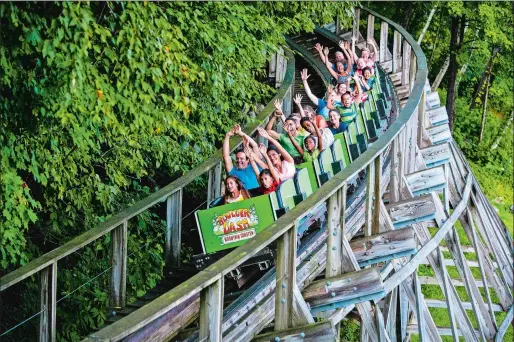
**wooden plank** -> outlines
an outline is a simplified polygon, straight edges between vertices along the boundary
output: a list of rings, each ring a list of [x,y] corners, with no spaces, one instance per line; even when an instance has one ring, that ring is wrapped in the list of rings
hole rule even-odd
[[[417,249],[417,244],[415,239],[414,230],[411,228],[404,228],[391,231],[389,231],[379,234],[354,240],[350,244],[351,248],[360,265],[365,264],[376,263],[386,261],[415,253]]]
[[[57,273],[57,262],[55,262],[40,272],[40,307],[42,312],[40,316],[39,339],[40,342],[56,342],[56,319]]]
[[[452,332],[450,327],[437,327],[437,333],[441,336],[452,336]],[[417,324],[409,324],[407,327],[408,334],[409,333],[417,334],[419,330],[419,329]],[[458,337],[463,336],[459,328],[458,333]]]
[[[397,341],[396,335],[397,331],[396,332],[397,315],[398,293],[398,288],[395,288],[387,297],[384,305],[384,309],[385,325],[388,336],[390,336],[391,341]],[[391,265],[392,267],[392,262]]]
[[[457,330],[457,326],[455,318],[455,314],[454,309],[452,305],[451,291],[450,286],[451,281],[443,262],[444,258],[440,247],[437,248],[437,253],[439,261],[439,266],[443,271],[441,276],[442,280],[442,287],[445,298],[449,316],[451,329],[452,329],[452,335],[454,340],[458,340]],[[460,314],[463,315],[463,313]]]
[[[207,206],[215,199],[221,196],[221,182],[222,184],[221,174],[222,166],[220,160],[214,167],[209,170],[208,188],[207,193]]]
[[[437,308],[448,308],[448,305],[446,301],[439,300],[433,299],[425,299],[425,301],[428,307]],[[504,310],[502,306],[498,304],[492,304],[493,312],[504,312]],[[462,302],[462,306],[463,306],[465,310],[472,310],[472,304],[469,302]]]
[[[376,326],[377,326],[378,334],[378,341],[381,342],[385,342],[390,340],[386,338],[387,334],[386,333],[384,319],[378,304],[374,305],[375,312]]]
[[[414,282],[414,289],[416,296],[416,315],[418,323],[419,339],[422,342],[427,341],[426,329],[423,314],[423,299],[421,291],[421,287],[416,271],[413,276]]]
[[[432,222],[435,217],[436,208],[431,194],[427,194],[411,199],[404,200],[386,205],[386,209],[390,216],[395,228],[401,228],[409,225],[413,223],[426,222]]]
[[[372,186],[374,175],[374,163],[369,163],[366,169],[366,205],[365,218],[364,235],[369,236],[373,234],[372,232],[373,216],[372,209],[373,205],[374,189],[373,184]]]
[[[341,217],[341,207],[344,194],[339,190],[329,198],[328,205],[328,226],[327,247],[326,278],[330,278],[341,274],[341,249],[343,232],[341,225],[342,222]]]
[[[323,280],[316,281],[309,285],[302,293],[305,301],[309,303],[312,311],[321,306],[327,306],[330,304],[336,304],[340,302],[345,302],[352,304],[363,301],[358,298],[373,295],[382,291],[382,283],[380,273],[377,268],[367,268],[362,270],[344,274]]]
[[[511,306],[504,320],[499,328],[497,333],[495,337],[495,342],[499,342],[503,341],[504,336],[509,326],[513,321],[514,315],[514,311],[513,306]]]
[[[447,143],[436,145],[422,149],[420,151],[427,166],[427,167],[431,167],[438,166],[442,164],[450,162],[451,154],[450,149]]]
[[[399,196],[399,190],[398,186],[399,182],[398,157],[398,138],[395,138],[392,143],[391,154],[391,169],[389,186],[390,202],[396,202],[400,199]]]
[[[293,328],[281,331],[277,331],[257,336],[252,340],[255,342],[284,341],[290,342],[294,341],[325,342],[332,342],[336,338],[334,330],[330,322],[319,322],[321,323],[312,324]]]
[[[418,195],[429,192],[446,187],[446,180],[444,171],[442,167],[437,167],[428,169],[409,174],[405,176],[408,186],[414,195]]]
[[[440,106],[440,100],[437,90],[436,92],[432,92],[426,95],[425,99],[426,103],[426,106],[428,110],[434,109]]]
[[[368,14],[367,25],[367,41],[375,39],[374,38],[374,28],[375,18],[372,14]],[[369,48],[368,44],[365,46]]]
[[[427,132],[432,143],[433,144],[438,144],[450,141],[452,139],[451,134],[451,132],[448,125],[444,124],[431,128],[428,129]]]
[[[297,284],[295,284],[293,293],[294,297],[293,308],[293,326],[300,326],[315,323],[315,321],[310,311],[310,307],[305,301]]]
[[[224,285],[223,282],[224,278],[222,277],[215,282],[201,291],[200,298],[200,311],[199,334],[200,341],[209,341],[213,342],[217,341],[221,341],[222,335],[222,330],[223,304]]]
[[[198,293],[172,309],[152,323],[145,326],[141,329],[127,337],[122,341],[127,342],[152,342],[169,340],[174,337],[185,327],[192,323],[197,318],[200,307],[200,294]]]
[[[359,7],[355,7],[353,8],[354,12],[353,22],[352,31],[352,50],[354,54],[355,52],[355,46],[360,35],[359,31],[360,17],[360,9]]]
[[[114,308],[124,308],[126,301],[126,287],[127,265],[128,222],[126,220],[122,225],[111,231],[111,258],[110,262],[111,266],[109,305]]]
[[[402,65],[402,56],[401,52],[402,46],[402,37],[401,33],[395,30],[394,32],[393,39],[393,50],[392,55],[393,53],[392,64],[392,72],[395,73],[401,71]]]
[[[374,173],[374,188],[373,192],[374,196],[374,200],[372,228],[372,233],[377,235],[380,231],[379,217],[380,215],[380,204],[382,203],[381,186],[381,172],[382,168],[381,161],[381,157],[380,155],[375,158],[374,163],[374,170],[376,170]]]
[[[381,25],[380,37],[379,58],[379,62],[382,63],[386,60],[387,43],[388,37],[388,23],[382,20]]]
[[[426,127],[428,128],[448,123],[448,115],[445,106],[441,106],[430,110],[425,111],[425,117],[427,118],[427,122],[431,125]]]
[[[166,233],[166,238],[165,249],[167,264],[178,267],[180,263],[181,237],[182,213],[182,188],[167,198]]]
[[[291,327],[293,322],[293,293],[296,282],[296,242],[297,244],[296,223],[292,228],[285,232],[282,237],[277,240],[277,254],[275,262],[276,274],[275,319],[275,331],[285,330]]]
[[[402,71],[401,84],[404,85],[409,85],[409,81],[410,81],[409,75],[411,59],[411,48],[410,44],[406,41],[404,39],[403,44],[402,65]]]

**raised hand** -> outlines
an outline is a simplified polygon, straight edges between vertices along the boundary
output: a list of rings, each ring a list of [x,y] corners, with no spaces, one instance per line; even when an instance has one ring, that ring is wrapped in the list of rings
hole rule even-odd
[[[258,127],[257,130],[259,135],[266,139],[269,139],[270,137],[268,133],[261,127]]]
[[[329,53],[329,48],[328,47],[324,47],[323,51],[326,56],[328,57]]]
[[[308,76],[308,72],[307,69],[303,69],[301,72],[301,77],[302,81],[306,81],[310,76],[309,74]]]
[[[331,94],[333,91],[334,90],[333,85],[330,84],[327,89],[327,94]]]
[[[322,52],[323,48],[323,46],[318,43],[315,44],[315,49],[320,53]]]
[[[346,48],[345,43],[345,41],[344,40],[340,40],[339,42],[339,46],[341,49],[345,49]]]
[[[261,154],[265,155],[267,153],[267,149],[265,145],[261,143],[259,146],[259,150],[261,153]]]
[[[275,106],[276,111],[281,112],[282,110],[282,101],[279,99],[275,99],[274,104],[274,108]]]
[[[233,133],[236,135],[241,135],[242,133],[242,132],[241,128],[239,124],[236,124],[233,129]]]
[[[249,140],[247,136],[244,136],[243,139],[243,145],[245,148],[249,147]]]
[[[302,102],[303,96],[300,94],[296,94],[293,100],[299,107],[301,104],[301,100]]]
[[[250,160],[250,161],[254,161],[254,156],[253,152],[251,148],[248,147],[250,146],[244,146],[244,153],[247,155]]]
[[[344,45],[346,49],[350,49],[350,42],[348,41],[346,41],[345,40]]]

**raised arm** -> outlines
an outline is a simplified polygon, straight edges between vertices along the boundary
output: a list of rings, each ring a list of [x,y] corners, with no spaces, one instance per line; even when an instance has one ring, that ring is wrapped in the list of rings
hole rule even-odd
[[[294,163],[294,161],[290,154],[281,146],[281,144],[268,134],[266,131],[259,127],[258,131],[261,136],[266,139],[277,148],[278,152],[282,155],[283,159],[287,162]]]
[[[369,56],[372,61],[375,62],[376,58],[376,54],[379,49],[376,45],[373,39],[367,39],[367,42],[369,46],[373,49],[373,52],[370,51],[370,56]]]
[[[242,131],[240,125],[235,125],[233,130],[234,134],[239,135],[242,139],[243,140],[243,144],[245,147],[249,147],[253,152],[255,157],[256,157],[256,161],[260,166],[262,162],[262,157],[259,150],[258,145],[253,138],[248,135]]]
[[[259,184],[260,185],[262,186],[260,177],[260,173],[256,163],[254,154],[252,150],[248,147],[246,146],[244,149],[245,154],[247,154],[249,158],[252,169],[255,174]]]
[[[324,63],[325,63],[326,58],[323,52],[323,46],[318,43],[316,43],[315,46],[315,48],[318,52],[320,56],[321,61]]]
[[[270,118],[266,126],[265,127],[266,132],[268,132],[268,134],[276,139],[278,139],[280,135],[272,129],[273,125],[274,124],[277,117],[281,117],[283,115],[281,111],[279,112],[275,111],[270,117]]]
[[[301,104],[301,102],[303,98],[303,96],[299,94],[296,94],[293,100],[296,105],[297,105],[299,112],[302,118],[303,117],[305,116],[305,112]]]
[[[328,59],[328,51],[324,51],[327,52],[326,58],[325,65],[327,69],[331,75],[333,77],[337,80],[339,75],[337,73],[332,67],[331,64]]]
[[[360,104],[362,101],[362,97],[363,91],[360,84],[358,75],[356,73],[354,76],[355,85],[357,89],[357,95],[355,99],[355,103],[358,104]]]
[[[294,138],[291,131],[287,131],[288,136],[293,145],[300,154],[302,156],[304,155],[304,151],[303,149]]]
[[[303,83],[305,91],[310,100],[317,106],[318,105],[318,101],[319,99],[314,95],[312,93],[308,84],[308,81],[307,81],[310,76],[307,72],[307,69],[303,69],[301,72],[301,76]]]
[[[278,183],[280,182],[280,177],[278,172],[277,172],[276,168],[272,167],[270,167],[272,164],[267,154],[267,149],[265,145],[264,144],[260,144],[259,147],[261,154],[263,154],[264,157],[268,167],[266,167],[269,169],[272,176],[274,180]]]
[[[346,59],[347,59],[347,67],[345,71],[348,75],[351,73],[351,67],[354,63],[353,59],[348,52],[346,48],[344,48],[344,44],[342,47],[343,53],[344,54]]]
[[[321,152],[323,149],[323,144],[321,134],[321,132],[317,125],[315,121],[312,121],[312,123],[315,129],[315,133],[317,137],[318,143],[318,150]]]
[[[224,162],[225,166],[225,169],[227,173],[231,171],[233,169],[233,165],[232,160],[230,154],[230,139],[234,134],[234,129],[231,129],[226,135],[223,144],[223,150],[222,148]]]
[[[350,55],[353,61],[355,61],[359,58],[358,57],[354,50],[353,51],[349,41],[340,41],[339,44],[342,49],[347,51]]]

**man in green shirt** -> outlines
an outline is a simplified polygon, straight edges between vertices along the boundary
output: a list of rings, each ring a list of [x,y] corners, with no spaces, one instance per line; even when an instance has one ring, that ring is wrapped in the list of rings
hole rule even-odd
[[[293,158],[296,164],[303,163],[303,158],[297,150],[289,137],[289,135],[284,133],[280,134],[272,129],[274,123],[277,117],[282,117],[281,105],[282,105],[280,101],[276,101],[275,106],[276,110],[271,116],[265,128],[269,135],[273,138],[277,140],[280,144]],[[285,131],[291,134],[292,138],[301,146],[305,137],[297,132],[295,120],[290,117],[285,119],[283,126]]]

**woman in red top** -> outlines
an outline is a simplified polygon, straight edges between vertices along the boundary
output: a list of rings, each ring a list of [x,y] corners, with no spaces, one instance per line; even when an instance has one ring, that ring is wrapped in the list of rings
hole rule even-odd
[[[260,152],[264,154],[264,158],[268,168],[263,169],[259,172],[252,150],[247,146],[245,146],[245,153],[249,153],[250,162],[253,170],[256,175],[260,185],[260,188],[263,194],[268,194],[275,191],[278,186],[280,185],[281,181],[279,177],[278,171],[273,167],[268,167],[272,164],[266,152],[267,152],[266,146],[264,144],[260,144],[259,148]]]

